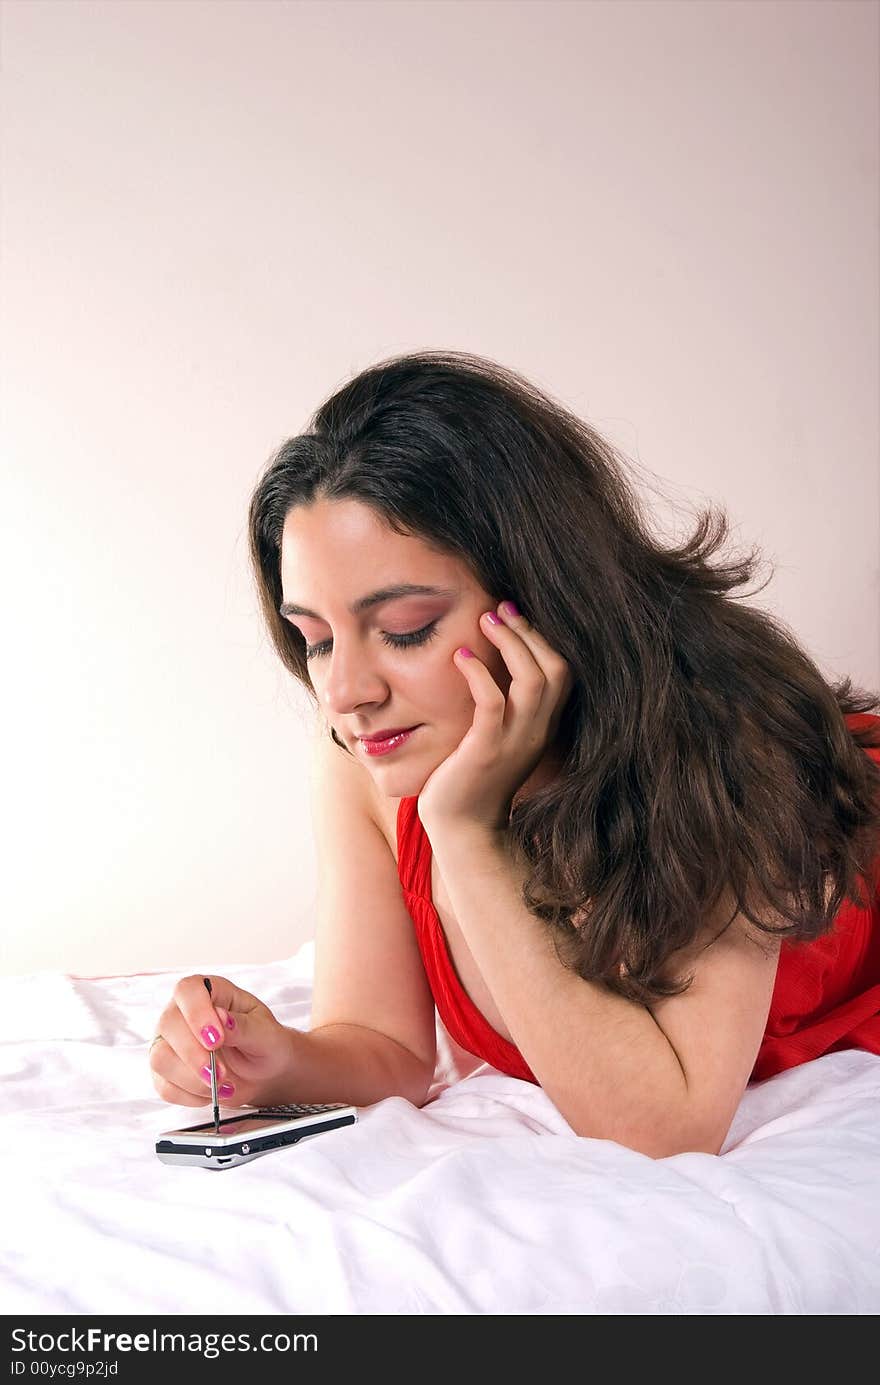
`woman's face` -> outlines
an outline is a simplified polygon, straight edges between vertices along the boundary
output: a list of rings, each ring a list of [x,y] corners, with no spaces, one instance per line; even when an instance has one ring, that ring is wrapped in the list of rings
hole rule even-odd
[[[431,772],[454,751],[472,724],[474,704],[467,681],[452,660],[456,649],[465,644],[483,661],[505,695],[512,679],[500,652],[480,633],[479,616],[517,593],[490,594],[479,585],[461,560],[432,550],[423,540],[394,533],[370,508],[355,500],[322,501],[294,508],[286,518],[282,538],[281,571],[283,602],[306,608],[313,614],[285,614],[306,640],[311,681],[325,717],[340,738],[374,778],[381,792],[392,798],[418,795]],[[397,749],[383,755],[368,755],[358,737],[387,729],[418,727]],[[377,591],[407,583],[435,590],[391,598],[354,611],[357,602]],[[391,641],[417,633],[420,642],[397,648]]]

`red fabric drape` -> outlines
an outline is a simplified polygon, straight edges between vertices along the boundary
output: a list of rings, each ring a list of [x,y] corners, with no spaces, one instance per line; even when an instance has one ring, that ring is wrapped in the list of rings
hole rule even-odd
[[[847,901],[836,917],[832,932],[808,943],[781,942],[777,974],[765,1033],[750,1080],[761,1080],[826,1053],[845,1048],[861,1048],[880,1055],[880,889],[864,911]],[[496,1032],[469,998],[455,972],[441,924],[431,898],[431,845],[418,817],[416,797],[400,800],[397,819],[398,872],[436,1007],[449,1034],[463,1048],[506,1074],[538,1083],[518,1049]],[[880,721],[880,717],[858,713],[845,718],[850,728]],[[880,765],[880,748],[866,752]]]

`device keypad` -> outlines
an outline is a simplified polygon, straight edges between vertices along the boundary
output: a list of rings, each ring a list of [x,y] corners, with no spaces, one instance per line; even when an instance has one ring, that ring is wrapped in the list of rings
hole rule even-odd
[[[260,1107],[257,1114],[262,1115],[273,1115],[291,1117],[303,1115],[315,1115],[334,1110],[343,1109],[346,1103],[315,1104],[293,1103]]]

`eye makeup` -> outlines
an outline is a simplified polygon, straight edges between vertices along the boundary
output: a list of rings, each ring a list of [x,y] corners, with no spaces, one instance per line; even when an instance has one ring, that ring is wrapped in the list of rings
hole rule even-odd
[[[407,648],[424,645],[436,637],[438,620],[434,620],[424,627],[414,632],[395,634],[388,632],[381,632],[383,643],[395,649]],[[324,641],[318,644],[306,647],[306,658],[322,657],[329,651],[332,641]]]

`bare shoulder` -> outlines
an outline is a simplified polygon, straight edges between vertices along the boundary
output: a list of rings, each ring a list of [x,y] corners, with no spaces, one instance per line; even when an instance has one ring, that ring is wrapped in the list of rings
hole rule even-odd
[[[368,789],[368,809],[374,822],[384,837],[396,865],[398,860],[397,837],[397,821],[400,799],[392,799],[381,794],[376,787],[374,781],[367,776],[369,780]]]
[[[391,799],[380,793],[367,767],[337,744],[326,733],[313,739],[311,754],[311,775],[320,776],[331,797],[350,796],[359,808],[380,831],[396,864],[397,860],[397,816],[400,799]]]
[[[732,890],[726,889],[711,915],[704,920],[703,925],[692,944],[670,955],[663,973],[665,977],[693,972],[724,953],[751,956],[755,950],[764,960],[775,959],[778,949],[778,940],[768,933],[755,927],[743,913],[736,912],[736,901]]]
[[[693,978],[690,987],[680,995],[663,999],[647,1007],[675,1051],[687,1083],[689,1094],[708,1140],[720,1148],[751,1075],[766,1027],[778,966],[780,940],[758,929],[740,912],[730,921],[736,906],[731,892],[725,892],[711,918],[707,920],[694,945],[671,956],[665,975]]]

